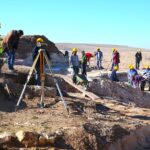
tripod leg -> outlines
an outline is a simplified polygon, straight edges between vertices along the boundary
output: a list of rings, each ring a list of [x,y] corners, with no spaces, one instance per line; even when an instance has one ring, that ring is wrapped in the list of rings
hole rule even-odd
[[[25,91],[27,85],[29,81],[34,70],[36,64],[39,57],[39,54],[38,54],[29,72],[26,83],[25,83],[21,94],[17,103],[16,108],[15,106],[15,110],[16,112],[18,108],[21,101],[23,95]]]
[[[44,59],[44,55],[42,50],[40,53],[40,72],[41,86],[41,98],[40,107],[43,108],[44,108],[44,101],[43,103],[44,99],[44,83],[45,79],[44,70],[44,64],[45,66]]]
[[[53,78],[59,93],[62,101],[65,109],[66,109],[68,113],[69,115],[69,110],[66,103],[64,99],[61,91],[57,81],[55,78]],[[50,73],[52,74],[50,63],[48,58],[44,50],[44,55],[49,68]]]

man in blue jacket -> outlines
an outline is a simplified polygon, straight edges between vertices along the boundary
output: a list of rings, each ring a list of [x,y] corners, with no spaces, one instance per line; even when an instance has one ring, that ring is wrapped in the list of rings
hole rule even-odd
[[[97,67],[99,70],[104,68],[102,66],[103,52],[99,49],[101,48],[97,48],[97,51],[95,55],[96,57],[96,61]]]

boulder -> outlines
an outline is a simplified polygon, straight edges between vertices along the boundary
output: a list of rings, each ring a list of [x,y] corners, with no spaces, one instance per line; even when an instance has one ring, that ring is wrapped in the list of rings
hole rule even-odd
[[[10,133],[5,132],[1,134],[0,135],[0,149],[7,149],[13,147],[17,147],[21,146],[21,145],[17,138],[14,134],[10,134]]]
[[[21,143],[22,144],[26,147],[34,147],[38,145],[38,139],[39,135],[37,133],[31,132],[22,131],[18,131],[16,134],[16,136]]]

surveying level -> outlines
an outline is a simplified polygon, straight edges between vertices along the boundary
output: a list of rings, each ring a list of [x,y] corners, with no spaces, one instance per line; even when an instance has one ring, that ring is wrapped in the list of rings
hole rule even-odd
[[[41,88],[41,99],[40,104],[37,104],[42,108],[44,108],[44,90],[45,74],[45,59],[48,66],[49,70],[52,75],[53,80],[56,86],[62,101],[65,109],[66,109],[69,115],[69,110],[67,105],[64,99],[61,91],[57,81],[55,77],[54,78],[53,74],[51,70],[51,67],[50,62],[46,53],[44,49],[40,49],[37,56],[36,57],[34,61],[27,77],[27,79],[25,83],[22,91],[18,101],[15,108],[15,110],[16,112],[18,108],[24,93],[27,85],[30,80],[31,77],[37,63],[38,59],[40,59],[40,72]]]

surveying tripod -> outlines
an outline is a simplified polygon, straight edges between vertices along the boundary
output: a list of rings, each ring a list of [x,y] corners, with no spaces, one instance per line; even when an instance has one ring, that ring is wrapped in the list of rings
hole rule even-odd
[[[24,93],[27,85],[30,80],[31,77],[37,63],[38,59],[40,59],[40,72],[41,88],[41,99],[40,103],[42,107],[43,106],[44,94],[44,89],[45,73],[44,74],[45,66],[45,59],[48,66],[49,70],[52,75],[53,76],[53,74],[51,70],[51,67],[50,62],[46,53],[44,49],[40,49],[37,56],[36,57],[34,61],[27,77],[27,79],[25,83],[22,91],[16,106],[15,110],[16,112],[18,108]],[[53,80],[56,85],[57,89],[59,93],[65,109],[66,109],[69,114],[69,110],[66,103],[64,99],[61,91],[57,81],[55,77],[52,78],[54,79]]]

